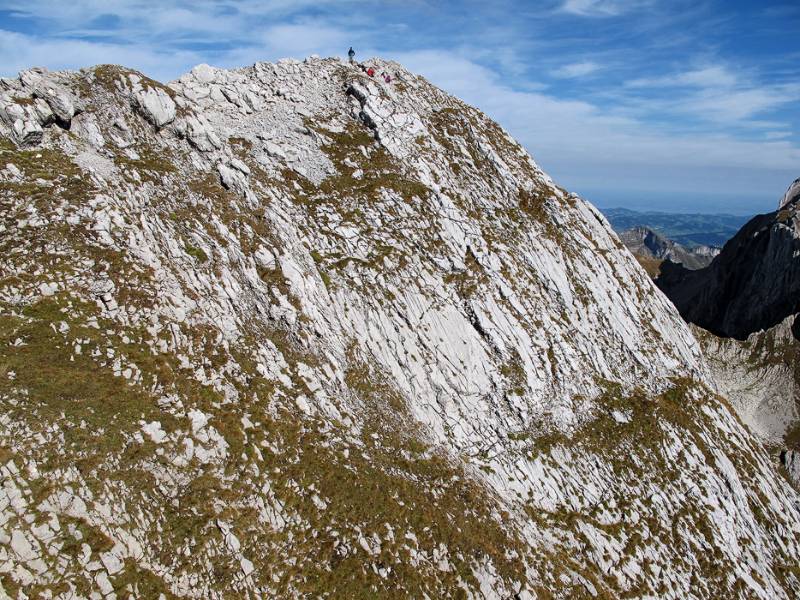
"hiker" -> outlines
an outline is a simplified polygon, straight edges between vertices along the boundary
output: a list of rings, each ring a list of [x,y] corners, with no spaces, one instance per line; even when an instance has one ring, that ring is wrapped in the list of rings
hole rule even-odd
[[[370,77],[374,77],[375,73],[375,69],[373,67],[369,67],[366,72]]]
[[[355,52],[353,48],[351,46],[348,52],[349,62],[351,64],[355,63],[354,62]]]
[[[384,80],[387,84],[391,83],[392,79],[390,75],[388,74],[384,74]]]

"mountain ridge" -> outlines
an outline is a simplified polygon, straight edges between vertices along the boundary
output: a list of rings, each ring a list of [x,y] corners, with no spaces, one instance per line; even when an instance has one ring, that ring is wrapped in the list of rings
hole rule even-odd
[[[738,596],[790,598],[800,582],[800,518],[797,494],[776,474],[762,448],[715,392],[695,337],[622,246],[600,212],[554,184],[517,143],[488,118],[391,61],[369,61],[396,76],[388,85],[334,59],[308,59],[225,71],[202,65],[167,87],[122,67],[104,66],[65,74],[33,69],[1,84],[3,253],[9,258],[0,287],[0,382],[4,537],[11,547],[0,568],[8,593],[172,595],[198,597],[227,593],[272,596],[533,598],[655,593],[664,598]]]
[[[797,459],[800,451],[800,356],[798,343],[797,260],[800,229],[798,222],[798,180],[788,187],[776,211],[753,218],[729,241],[711,265],[699,271],[690,272],[674,264],[664,264],[656,283],[676,305],[685,319],[696,324],[696,332],[720,390],[731,402],[741,417],[775,454],[796,485],[800,485],[800,464]]]
[[[664,265],[657,283],[676,305],[686,319],[718,335],[742,340],[752,333],[771,328],[798,311],[797,301],[798,261],[794,258],[800,246],[800,226],[797,214],[799,196],[792,202],[783,205],[776,211],[754,217],[724,246],[720,254],[707,268],[689,273],[674,265]]]

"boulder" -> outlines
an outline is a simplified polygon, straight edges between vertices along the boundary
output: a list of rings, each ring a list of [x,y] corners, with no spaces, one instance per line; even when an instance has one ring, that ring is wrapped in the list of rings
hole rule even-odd
[[[222,148],[222,143],[205,120],[194,115],[190,115],[176,124],[177,132],[186,138],[193,147],[202,152],[210,152]]]
[[[198,82],[205,83],[209,83],[215,80],[217,76],[217,70],[214,68],[206,64],[199,64],[191,70],[191,73]]]
[[[175,120],[176,114],[176,105],[168,93],[159,88],[149,87],[136,92],[134,99],[136,105],[145,118],[153,124],[158,130]]]
[[[24,121],[19,119],[12,124],[12,130],[17,142],[22,146],[35,146],[42,142],[44,132],[40,125],[35,120],[28,120]]]
[[[232,165],[220,163],[217,167],[222,185],[227,189],[242,192],[247,188],[247,182],[245,173]]]

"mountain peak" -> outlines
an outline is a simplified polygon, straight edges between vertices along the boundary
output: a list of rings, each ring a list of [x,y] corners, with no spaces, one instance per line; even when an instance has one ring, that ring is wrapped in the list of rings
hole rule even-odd
[[[783,208],[792,203],[797,202],[800,197],[800,177],[799,179],[794,180],[785,193],[779,204],[779,208]]]
[[[753,333],[768,329],[795,315],[798,309],[797,298],[800,291],[800,205],[800,179],[790,186],[778,210],[754,217],[727,243],[715,261],[707,269],[691,272],[671,267],[663,271],[657,283],[673,301],[687,320],[719,335],[743,340]]]
[[[788,598],[800,582],[788,565],[800,563],[798,496],[780,480],[763,449],[714,392],[695,337],[590,204],[556,186],[521,146],[487,116],[391,62],[372,61],[391,82],[334,59],[310,59],[224,70],[201,65],[167,86],[123,67],[101,66],[76,72],[29,71],[0,84],[0,183],[4,272],[0,282],[0,464],[7,495],[0,532],[12,547],[0,570],[7,589],[134,595],[314,597],[521,597],[635,594],[711,598],[742,592],[759,598]]]

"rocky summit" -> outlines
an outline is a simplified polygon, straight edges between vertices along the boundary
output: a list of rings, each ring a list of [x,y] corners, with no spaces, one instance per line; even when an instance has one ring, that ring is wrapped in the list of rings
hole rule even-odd
[[[374,59],[369,64],[392,75],[390,84],[334,59],[313,58],[225,71],[202,65],[167,86],[115,65],[56,73],[35,68],[0,82],[0,478],[0,582],[11,598],[764,598],[795,598],[800,588],[800,499],[717,390],[692,332],[591,205],[553,184],[519,144],[487,117],[394,63]]]

